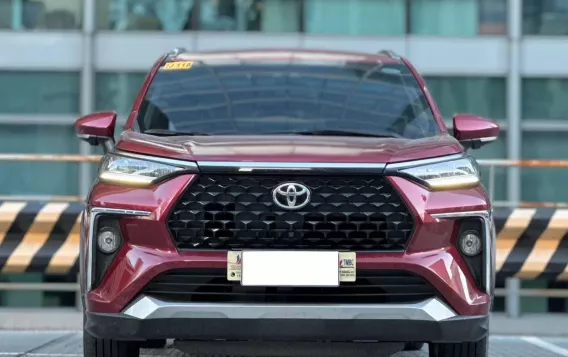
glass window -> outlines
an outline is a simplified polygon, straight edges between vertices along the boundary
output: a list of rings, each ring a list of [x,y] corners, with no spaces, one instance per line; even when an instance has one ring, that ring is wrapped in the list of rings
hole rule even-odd
[[[508,17],[507,0],[478,0],[480,10],[479,17],[479,23],[478,34],[483,35],[502,35],[508,33]]]
[[[99,73],[96,75],[95,102],[95,107],[97,111],[110,110],[116,111],[119,115],[128,115],[132,107],[134,101],[145,79],[146,73]]]
[[[499,136],[498,140],[486,145],[479,149],[475,150],[469,150],[469,154],[476,158],[477,160],[490,159],[505,159],[507,155],[506,148],[506,132],[502,131]],[[506,168],[500,167],[495,167],[494,172],[494,185],[493,189],[494,195],[493,200],[501,201],[505,201],[507,197],[507,172]],[[488,192],[490,191],[490,167],[480,163],[481,176],[482,181]]]
[[[568,79],[556,78],[544,79],[546,78],[532,78],[530,79],[524,79],[522,85],[522,115],[524,119],[548,119],[563,120],[568,119],[568,84]]]
[[[420,0],[418,1],[411,1],[411,33],[423,35],[462,36],[475,36],[479,34],[505,34],[507,31],[507,7],[506,0]]]
[[[0,0],[0,29],[26,30],[33,29],[72,30],[79,30],[82,28],[83,0],[36,0],[32,1],[24,0]]]
[[[194,0],[97,0],[97,23],[99,29],[123,31],[133,30],[140,31],[140,30],[177,32],[192,29],[191,22],[194,10]]]
[[[305,20],[305,33],[333,35],[401,35],[405,34],[406,26],[406,0],[305,0]]]
[[[0,195],[78,195],[78,177],[79,163],[33,162],[19,161],[21,162],[1,162],[3,175],[0,175]],[[79,142],[75,135],[73,126],[49,125],[11,125],[5,124],[0,126],[0,153],[54,154],[78,154]]]
[[[434,98],[441,112],[446,119],[450,119],[457,113],[470,113],[479,115],[498,120],[506,118],[506,82],[504,78],[451,77],[425,77],[430,92]]]
[[[564,36],[568,35],[568,1],[564,0],[523,0],[523,33],[527,35],[543,35],[548,36],[555,35]]]
[[[157,129],[210,134],[238,134],[251,135],[269,133],[295,134],[300,131],[308,132],[326,130],[355,131],[368,134],[413,138],[429,137],[441,133],[438,126],[420,88],[406,65],[365,62],[316,62],[288,61],[280,62],[247,61],[240,64],[229,63],[201,65],[194,63],[189,70],[167,70],[163,67],[156,75],[139,112],[138,123],[141,130]]]
[[[568,202],[568,190],[563,189],[568,181],[568,170],[564,168],[521,168],[522,186],[522,201]],[[523,132],[522,158],[527,159],[537,159],[544,160],[551,159],[568,160],[568,143],[565,132]]]
[[[74,114],[79,112],[79,83],[80,79],[78,73],[49,72],[9,72],[0,72],[0,114],[10,113],[31,114],[61,114],[65,113]]]
[[[122,31],[127,30],[143,30],[177,32],[187,30],[222,31],[300,32],[301,1],[297,0],[201,0],[197,2],[193,0],[97,0],[98,12],[98,28]]]
[[[244,1],[226,0],[202,0],[200,3],[199,16],[199,29],[206,31],[251,31],[274,32],[296,32],[300,31],[301,8],[301,2],[297,0],[248,0]]]

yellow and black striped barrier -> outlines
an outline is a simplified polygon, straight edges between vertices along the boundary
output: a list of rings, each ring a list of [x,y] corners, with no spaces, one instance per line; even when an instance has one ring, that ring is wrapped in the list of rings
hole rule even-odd
[[[517,277],[523,279],[568,280],[568,209],[542,208],[519,208],[515,209],[496,209],[494,214],[497,237],[496,246],[497,250],[496,259],[496,267],[498,278]]]
[[[48,274],[66,274],[77,273],[78,265],[80,234],[80,218],[83,207],[83,203],[51,203],[29,202],[5,202],[0,205],[0,274],[11,274],[31,272],[42,272]]]
[[[80,219],[83,203],[5,202],[0,204],[0,274],[12,274],[30,272],[40,272],[48,274],[72,274],[78,271]],[[496,209],[494,213],[497,236],[497,251],[496,264],[498,279],[513,277],[525,279],[568,280],[568,209],[542,208],[535,209],[525,208],[515,209]]]

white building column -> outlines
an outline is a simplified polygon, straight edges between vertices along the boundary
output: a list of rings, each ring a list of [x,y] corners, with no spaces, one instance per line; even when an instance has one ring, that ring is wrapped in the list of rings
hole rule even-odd
[[[94,74],[94,45],[96,6],[96,0],[84,0],[83,17],[82,54],[82,62],[80,88],[80,114],[85,115],[94,111],[94,99],[95,95],[94,90],[95,81]],[[92,181],[92,172],[90,163],[81,163],[79,174],[79,193],[83,198],[88,194]],[[85,155],[90,155],[93,151],[91,146],[85,142],[80,142],[80,154]]]
[[[508,119],[507,142],[507,157],[510,159],[520,159],[522,154],[522,144],[521,101],[522,97],[521,86],[521,51],[522,29],[522,0],[508,0],[508,12],[509,68],[507,79],[507,113]],[[511,317],[519,317],[521,308],[520,299],[520,282],[518,278],[509,278],[506,282],[506,313]],[[507,191],[508,201],[515,203],[520,202],[521,196],[521,183],[520,168],[516,167],[512,167],[508,169],[508,193]]]
[[[521,95],[521,51],[522,29],[522,0],[508,0],[508,37],[509,41],[508,62],[509,65],[507,77],[507,114],[508,118],[507,143],[507,157],[510,159],[520,159],[522,154]],[[521,184],[520,169],[516,167],[508,168],[507,196],[508,200],[514,203],[519,202],[521,198]]]

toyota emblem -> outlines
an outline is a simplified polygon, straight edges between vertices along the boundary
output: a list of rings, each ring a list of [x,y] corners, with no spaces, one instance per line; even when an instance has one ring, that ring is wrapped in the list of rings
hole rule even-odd
[[[302,208],[306,206],[310,201],[311,197],[311,193],[308,187],[302,184],[296,183],[283,183],[276,187],[273,191],[273,199],[274,203],[280,207],[285,209],[294,210]]]

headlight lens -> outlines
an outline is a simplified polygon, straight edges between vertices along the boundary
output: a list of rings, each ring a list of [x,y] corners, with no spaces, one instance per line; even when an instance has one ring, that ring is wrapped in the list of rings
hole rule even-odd
[[[433,190],[456,189],[473,187],[479,185],[480,181],[479,174],[476,163],[469,157],[460,159],[442,162],[416,167],[406,169],[399,171],[417,179],[422,182],[428,187]]]
[[[101,181],[105,182],[128,185],[143,186],[150,185],[159,179],[182,169],[182,168],[165,164],[122,156],[112,155],[107,155],[103,160],[99,172],[99,177]]]

